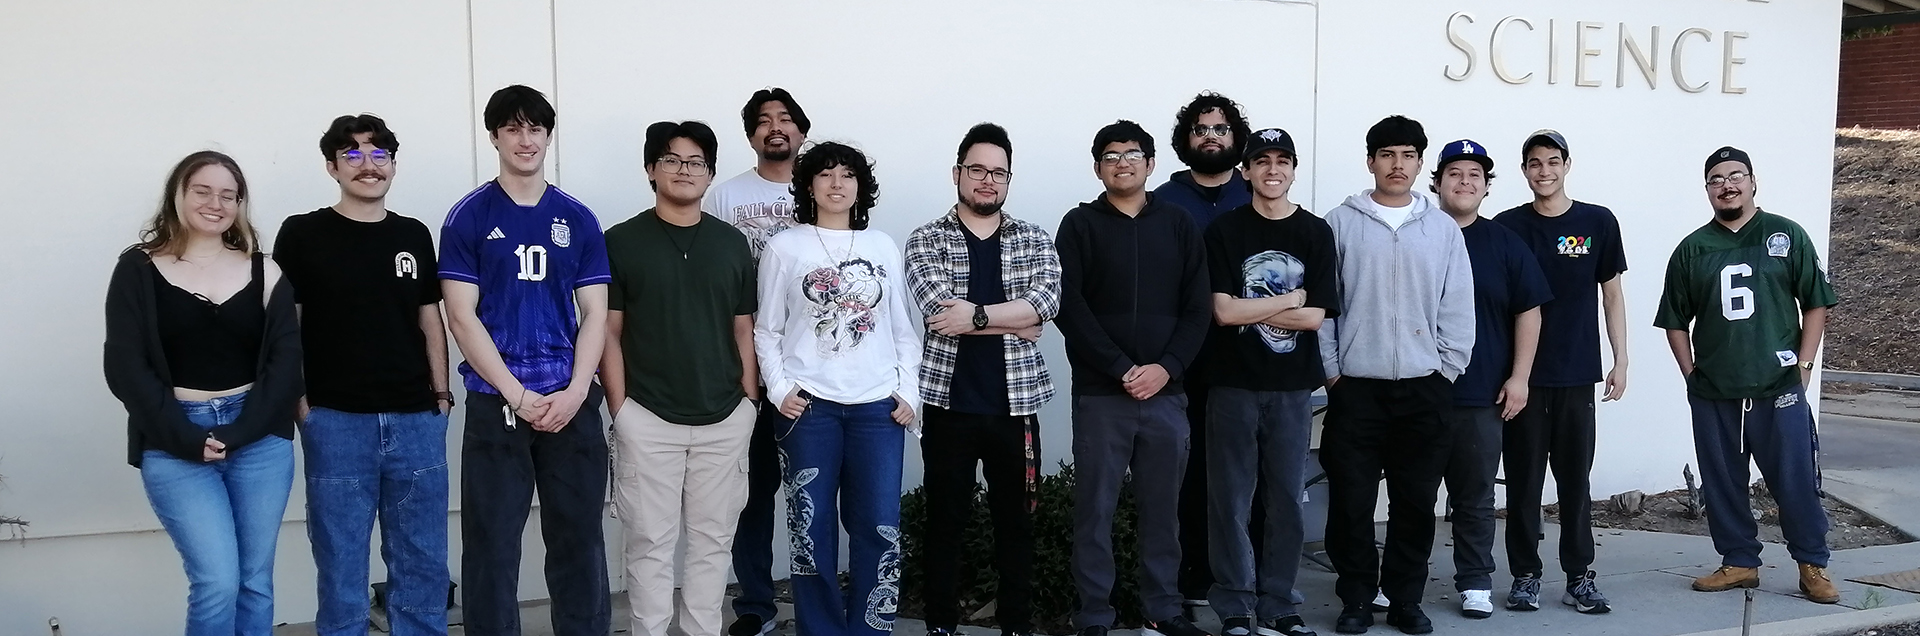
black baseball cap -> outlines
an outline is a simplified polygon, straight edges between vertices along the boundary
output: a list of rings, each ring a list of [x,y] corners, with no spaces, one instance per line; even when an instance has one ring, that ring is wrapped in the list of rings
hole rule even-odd
[[[1294,141],[1290,134],[1279,128],[1266,128],[1253,132],[1246,145],[1243,155],[1243,162],[1247,162],[1268,150],[1280,150],[1297,163],[1298,159]]]
[[[1563,134],[1553,129],[1540,129],[1529,135],[1523,145],[1522,154],[1523,160],[1530,149],[1537,146],[1545,146],[1555,148],[1561,151],[1565,157],[1570,157],[1570,149]]]
[[[1711,175],[1714,167],[1725,162],[1739,162],[1746,167],[1749,174],[1753,172],[1752,163],[1748,154],[1744,151],[1730,146],[1726,146],[1714,152],[1706,161],[1704,168],[1705,175]]]

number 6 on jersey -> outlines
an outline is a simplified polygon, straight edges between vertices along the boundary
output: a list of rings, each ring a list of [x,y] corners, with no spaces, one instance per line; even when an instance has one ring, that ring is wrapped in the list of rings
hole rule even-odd
[[[1753,268],[1744,262],[1724,267],[1719,276],[1721,290],[1720,298],[1723,317],[1729,321],[1746,320],[1755,314],[1753,291],[1746,287],[1734,286],[1735,277],[1750,278],[1753,274]]]

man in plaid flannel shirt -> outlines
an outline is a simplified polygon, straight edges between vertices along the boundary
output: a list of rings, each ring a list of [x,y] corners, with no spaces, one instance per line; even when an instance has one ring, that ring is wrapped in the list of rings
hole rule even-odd
[[[907,279],[929,327],[919,379],[926,408],[922,443],[928,513],[925,559],[928,636],[952,636],[959,622],[956,581],[961,535],[970,519],[976,464],[984,464],[994,531],[999,579],[997,609],[1003,636],[1031,634],[1030,604],[1033,552],[1030,517],[1037,495],[1039,435],[1036,413],[1055,392],[1037,344],[1043,323],[1056,317],[1059,309],[1061,266],[1051,236],[1038,226],[1002,213],[1011,176],[1011,144],[1003,128],[985,122],[970,129],[960,144],[952,174],[959,200],[952,211],[914,231],[906,246]]]

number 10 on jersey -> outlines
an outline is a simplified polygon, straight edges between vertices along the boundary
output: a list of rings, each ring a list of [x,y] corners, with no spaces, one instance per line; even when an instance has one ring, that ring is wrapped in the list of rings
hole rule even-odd
[[[547,251],[545,247],[540,245],[519,245],[514,252],[518,259],[519,269],[517,279],[528,281],[542,281],[546,277],[547,267]]]

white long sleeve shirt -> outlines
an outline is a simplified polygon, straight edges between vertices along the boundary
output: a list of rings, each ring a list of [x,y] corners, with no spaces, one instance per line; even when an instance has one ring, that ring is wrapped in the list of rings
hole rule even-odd
[[[921,405],[918,377],[922,351],[919,315],[905,281],[900,249],[891,237],[879,230],[836,230],[800,225],[770,237],[759,261],[758,293],[760,309],[755,318],[754,343],[769,400],[779,402],[799,387],[819,398],[844,404],[863,404],[898,394],[918,415]]]

